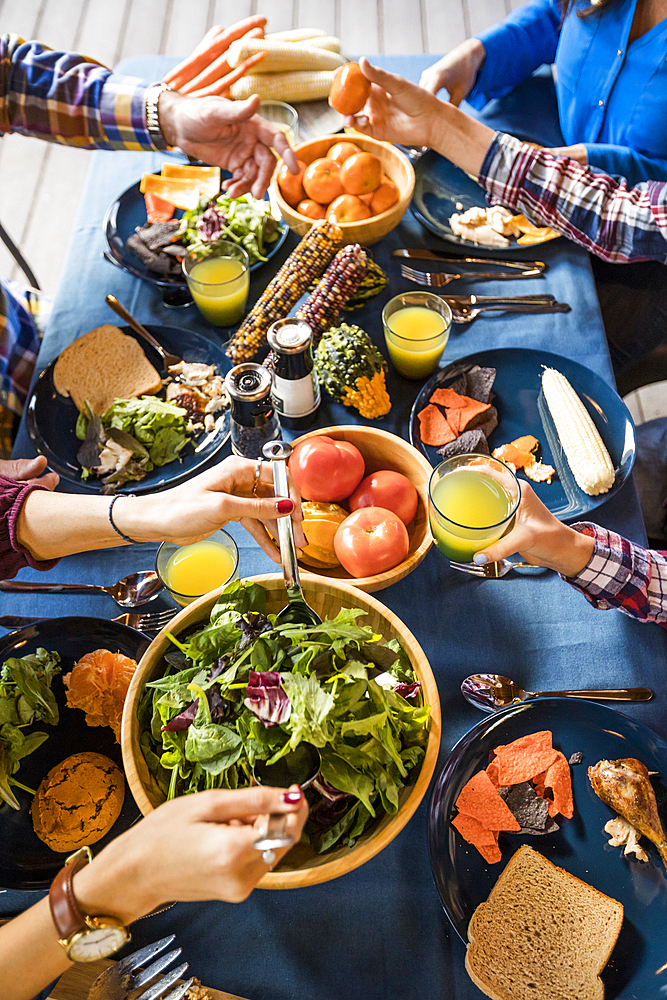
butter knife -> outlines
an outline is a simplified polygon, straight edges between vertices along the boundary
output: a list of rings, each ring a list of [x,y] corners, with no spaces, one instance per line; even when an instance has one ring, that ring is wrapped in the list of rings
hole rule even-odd
[[[414,259],[433,260],[441,261],[446,263],[496,265],[521,270],[529,269],[543,271],[547,269],[547,263],[539,261],[511,261],[493,258],[474,258],[450,256],[443,252],[420,249],[401,248],[393,251],[391,256],[400,257],[406,257]]]

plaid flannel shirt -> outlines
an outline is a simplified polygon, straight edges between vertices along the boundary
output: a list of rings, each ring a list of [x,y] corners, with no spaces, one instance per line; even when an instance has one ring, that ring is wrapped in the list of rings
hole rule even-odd
[[[155,150],[146,127],[146,94],[151,84],[136,78],[117,75],[97,62],[79,54],[54,51],[35,41],[26,42],[15,34],[0,35],[0,134],[16,132],[58,143],[89,149]],[[26,398],[39,345],[39,337],[30,315],[30,311],[12,283],[0,279],[0,403],[20,416]]]
[[[654,259],[667,264],[667,182],[646,181],[629,188],[625,179],[612,177],[565,157],[557,157],[543,149],[536,148],[503,133],[496,133],[483,162],[479,181],[486,188],[490,204],[500,204],[523,213],[539,224],[551,227],[604,260],[618,263]]]
[[[667,628],[667,552],[646,549],[613,532],[591,523],[583,522],[572,526],[579,531],[594,538],[595,545],[593,554],[588,564],[575,577],[563,579],[581,592],[594,607],[604,610],[615,608],[643,622],[655,622]]]

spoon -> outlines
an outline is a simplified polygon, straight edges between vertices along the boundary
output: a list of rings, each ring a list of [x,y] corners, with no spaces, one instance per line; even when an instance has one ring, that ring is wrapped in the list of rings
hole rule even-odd
[[[509,313],[546,313],[569,312],[571,307],[565,303],[554,302],[550,303],[538,304],[519,303],[513,304],[491,304],[472,307],[468,306],[451,307],[453,322],[459,324],[469,323],[479,316],[482,312],[493,311],[503,311]]]
[[[112,586],[83,584],[30,582],[7,580],[0,581],[0,591],[9,592],[40,593],[105,593],[111,596],[120,607],[133,608],[154,600],[163,589],[163,585],[155,571],[144,571],[128,575]]]
[[[571,697],[595,700],[626,701],[649,701],[654,695],[650,689],[644,688],[573,690],[531,692],[523,690],[517,683],[503,675],[480,673],[465,678],[461,685],[461,691],[466,700],[483,711],[491,713],[534,697]]]
[[[112,310],[126,322],[132,329],[149,343],[161,356],[166,371],[169,367],[180,363],[183,360],[176,355],[168,353],[164,349],[148,330],[137,321],[122,304],[118,301],[114,295],[108,294],[105,300]]]
[[[282,565],[288,601],[288,605],[277,614],[277,621],[286,624],[299,624],[309,626],[321,625],[321,618],[305,601],[302,590],[297,562],[291,517],[286,516],[278,519],[278,531]],[[272,466],[275,496],[289,498],[289,491],[286,462],[292,452],[291,444],[283,441],[272,441],[264,444],[263,449],[264,458],[272,462]]]
[[[301,742],[296,749],[287,753],[273,764],[257,760],[253,769],[253,776],[258,784],[288,789],[292,784],[298,784],[302,790],[308,787],[315,779],[320,770],[321,762],[320,753],[312,743]],[[270,814],[266,827],[252,845],[260,852],[271,852],[291,845],[295,838],[285,830],[287,814]],[[263,857],[266,862],[272,863],[275,857]]]

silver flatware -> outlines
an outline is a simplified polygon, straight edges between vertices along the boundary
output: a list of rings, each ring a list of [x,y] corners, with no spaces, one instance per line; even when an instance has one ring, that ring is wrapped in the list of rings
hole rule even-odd
[[[259,785],[287,788],[296,783],[303,790],[310,786],[320,772],[321,758],[319,750],[311,743],[302,741],[295,750],[287,753],[272,765],[258,759],[253,768],[253,776]],[[275,859],[275,850],[290,846],[294,841],[294,837],[286,831],[287,814],[270,814],[266,825],[252,845],[258,850],[262,852],[265,862],[272,864]]]
[[[491,304],[501,304],[524,303],[546,305],[556,302],[555,297],[547,292],[529,295],[519,296],[489,296],[472,294],[468,296],[443,295],[439,296],[449,304],[451,308],[460,308]]]
[[[541,270],[535,269],[522,271],[508,272],[456,271],[458,272],[446,271],[433,272],[416,270],[406,265],[401,265],[401,275],[407,279],[423,287],[442,287],[455,280],[517,280],[527,278],[538,278],[544,276]]]
[[[163,589],[163,585],[155,571],[143,571],[126,576],[111,586],[84,584],[29,582],[10,580],[0,580],[0,591],[21,593],[104,593],[110,595],[120,607],[133,608],[155,599]]]
[[[220,447],[228,440],[231,434],[231,413],[229,407],[224,412],[217,417],[214,428],[202,438],[195,449],[195,453],[199,453],[213,441],[221,431],[224,435],[221,442]]]
[[[278,523],[279,544],[288,605],[277,614],[277,622],[285,624],[291,623],[312,626],[321,624],[321,618],[305,601],[300,581],[291,517],[280,517]],[[283,441],[271,441],[264,444],[262,451],[264,458],[272,462],[275,496],[289,498],[289,491],[286,463],[292,452],[291,444]]]
[[[571,697],[583,699],[638,702],[652,700],[653,692],[646,688],[567,690],[534,692],[526,691],[509,678],[495,674],[479,673],[465,678],[461,685],[462,694],[470,703],[483,711],[491,713],[534,697]]]
[[[539,261],[521,261],[492,258],[475,258],[450,256],[443,252],[420,249],[401,248],[393,251],[391,256],[437,261],[457,264],[473,264],[496,265],[512,269],[524,270],[528,269],[532,270],[536,269],[543,271],[547,269],[546,263]]]
[[[110,620],[132,627],[140,631],[160,631],[178,613],[178,609],[165,609],[165,610],[153,613],[124,613]],[[39,617],[21,616],[0,616],[0,628],[18,629],[41,621],[52,620],[54,616]]]
[[[120,317],[140,336],[146,340],[160,355],[163,361],[165,372],[169,367],[180,363],[183,359],[166,351],[146,328],[135,319],[125,306],[118,301],[114,295],[108,294],[105,300],[112,310]]]
[[[160,975],[183,951],[180,947],[173,950],[152,961],[162,951],[174,941],[175,935],[172,934],[151,945],[145,947],[107,968],[93,983],[88,994],[88,1000],[126,1000],[131,993],[135,1000],[157,1000],[162,997],[166,1000],[180,1000],[194,983],[194,977],[180,984],[166,997],[164,993],[172,987],[188,968],[187,962],[174,969],[138,995],[134,992]],[[146,962],[152,963],[144,968]]]
[[[570,305],[563,303],[554,302],[544,303],[487,304],[473,308],[465,306],[459,308],[451,307],[452,321],[457,324],[466,324],[471,322],[484,312],[495,311],[518,313],[564,313],[570,311]]]
[[[480,565],[472,563],[461,563],[449,559],[450,566],[456,570],[475,576],[488,579],[495,579],[505,577],[510,571],[519,569],[525,571],[527,575],[535,575],[550,571],[545,567],[537,566],[523,562],[514,562],[508,559],[501,560]]]

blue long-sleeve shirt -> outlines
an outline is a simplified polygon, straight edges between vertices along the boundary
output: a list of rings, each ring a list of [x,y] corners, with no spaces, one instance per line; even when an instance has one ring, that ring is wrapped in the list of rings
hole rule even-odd
[[[562,25],[560,0],[532,0],[479,36],[486,50],[486,57],[467,101],[479,110],[491,98],[504,96],[542,64],[555,62],[557,95],[561,130],[566,144],[583,143],[587,149],[589,164],[609,174],[626,178],[630,187],[645,180],[667,180],[667,18],[628,45],[637,0],[623,0],[600,14],[581,19],[572,9]]]

